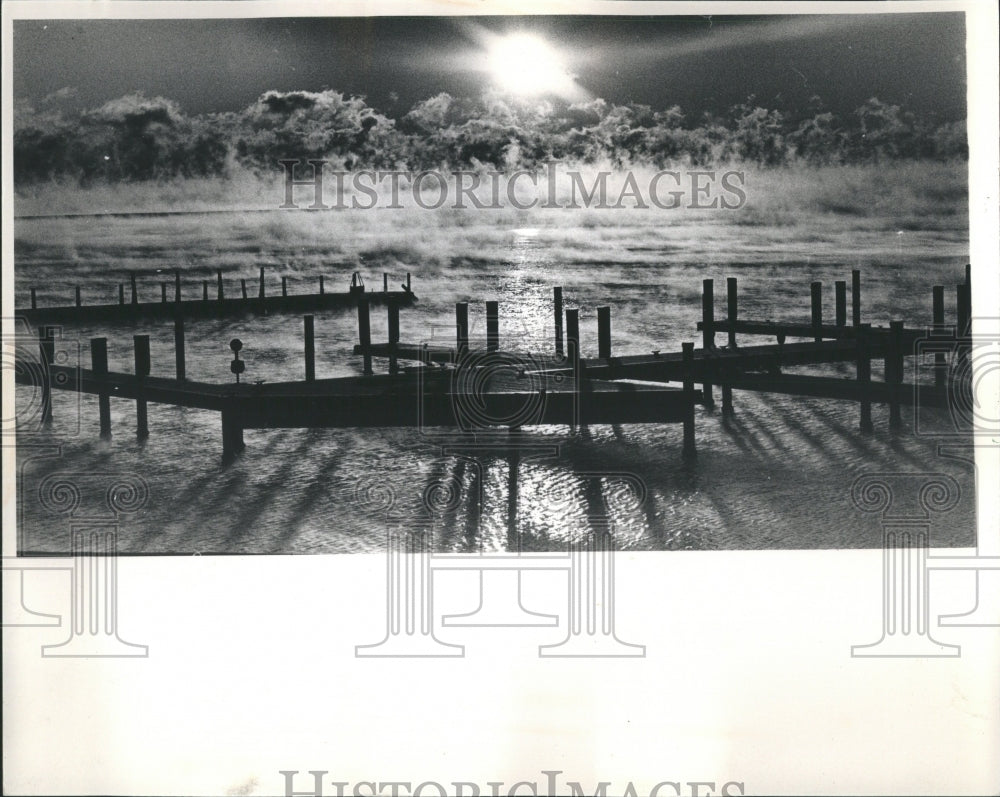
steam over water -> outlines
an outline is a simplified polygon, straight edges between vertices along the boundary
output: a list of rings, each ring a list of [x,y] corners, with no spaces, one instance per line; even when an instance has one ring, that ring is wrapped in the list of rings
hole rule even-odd
[[[725,420],[719,411],[696,410],[697,461],[681,461],[681,425],[595,426],[573,432],[567,427],[532,427],[520,432],[521,454],[442,452],[455,437],[445,429],[247,430],[245,453],[229,466],[221,462],[221,424],[217,413],[149,404],[150,439],[136,442],[134,402],[112,399],[113,440],[98,440],[97,397],[55,393],[52,428],[17,438],[23,506],[20,550],[47,553],[68,550],[68,521],[43,509],[35,493],[47,473],[137,473],[149,483],[149,502],[139,515],[122,522],[119,549],[136,553],[338,553],[382,550],[388,523],[432,523],[437,549],[452,551],[559,548],[594,523],[611,522],[619,549],[743,549],[876,547],[882,544],[878,517],[860,513],[851,502],[850,485],[863,472],[939,471],[955,477],[964,492],[957,508],[932,523],[934,545],[974,545],[974,484],[971,466],[937,456],[937,439],[889,433],[886,407],[874,406],[875,435],[859,435],[857,404],[736,391],[736,416]],[[238,295],[240,276],[255,290],[258,267],[265,264],[272,294],[287,275],[291,294],[316,290],[322,272],[328,291],[345,290],[355,268],[364,274],[369,290],[381,290],[383,270],[396,289],[410,270],[419,303],[401,313],[402,340],[453,343],[454,302],[469,301],[473,343],[485,339],[485,299],[499,299],[501,348],[552,349],[552,287],[562,285],[566,307],[580,307],[583,354],[597,355],[596,306],[611,305],[614,355],[679,350],[683,340],[699,341],[701,280],[714,276],[718,317],[725,316],[725,276],[740,278],[740,315],[748,319],[808,320],[810,280],[823,280],[825,313],[832,322],[834,282],[862,268],[864,320],[877,325],[902,317],[910,327],[929,324],[932,284],[952,286],[963,277],[968,248],[959,235],[911,233],[901,240],[876,230],[778,248],[743,228],[704,232],[678,226],[654,240],[620,230],[586,256],[569,255],[553,241],[553,230],[510,226],[497,246],[434,260],[392,250],[348,257],[330,242],[284,239],[264,248],[247,241],[247,222],[195,216],[176,219],[61,220],[54,234],[46,220],[17,220],[16,306],[26,306],[29,287],[37,286],[40,305],[72,303],[73,285],[81,284],[85,302],[117,301],[117,285],[130,269],[138,272],[142,300],[155,300],[176,266],[185,274],[185,297],[200,297],[201,281],[224,269],[227,295]],[[241,337],[248,381],[302,379],[302,319],[295,315],[187,321],[187,370],[190,380],[230,382],[228,341]],[[65,328],[63,337],[79,341],[83,366],[89,366],[88,338],[107,336],[111,369],[132,372],[132,334],[150,334],[154,375],[173,376],[173,326],[164,320],[109,327]],[[361,374],[354,310],[316,313],[317,377]],[[386,340],[385,310],[372,307],[373,340]],[[851,364],[814,370],[854,378]],[[40,457],[40,446],[61,445],[61,456]],[[954,289],[946,291],[948,319],[954,318]],[[31,401],[30,388],[17,387],[18,404]],[[512,479],[516,478],[516,517],[510,516]],[[746,337],[745,345],[772,341]]]

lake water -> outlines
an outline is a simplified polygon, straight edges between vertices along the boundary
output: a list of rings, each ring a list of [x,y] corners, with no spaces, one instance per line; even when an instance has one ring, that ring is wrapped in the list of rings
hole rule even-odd
[[[136,442],[134,403],[112,400],[113,439],[97,439],[97,399],[56,392],[50,429],[17,437],[22,499],[20,550],[47,553],[67,550],[69,521],[41,504],[37,490],[47,475],[66,472],[86,486],[78,516],[100,514],[104,483],[114,474],[136,473],[148,484],[149,500],[139,512],[121,519],[120,550],[133,553],[335,553],[383,550],[387,524],[431,525],[440,551],[560,548],[591,525],[611,522],[619,549],[750,549],[876,547],[882,544],[878,518],[856,510],[849,494],[855,478],[870,471],[942,472],[956,479],[964,492],[958,506],[931,526],[934,545],[974,545],[974,482],[971,465],[938,456],[936,439],[888,431],[887,408],[874,406],[875,434],[858,435],[858,406],[850,403],[736,391],[736,416],[696,409],[697,460],[681,460],[681,425],[538,427],[522,430],[515,455],[504,432],[495,450],[470,454],[448,430],[247,430],[244,455],[224,466],[218,414],[150,404],[148,441]],[[452,343],[455,301],[469,301],[473,342],[484,338],[484,300],[499,300],[501,349],[552,348],[552,285],[563,285],[566,307],[580,307],[583,354],[597,355],[596,306],[611,305],[614,354],[680,350],[681,341],[699,341],[701,280],[715,277],[718,316],[724,316],[725,276],[739,277],[742,318],[807,321],[810,281],[822,280],[827,314],[832,320],[833,282],[863,269],[863,319],[877,325],[902,317],[908,326],[929,324],[931,285],[952,286],[963,278],[968,249],[965,236],[943,232],[892,234],[875,230],[776,241],[752,227],[676,225],[656,236],[648,230],[579,231],[595,244],[586,251],[565,249],[574,229],[518,226],[493,234],[488,247],[425,262],[397,247],[349,255],[332,239],[284,237],[261,247],[251,216],[172,218],[18,220],[16,227],[16,306],[25,306],[29,288],[37,285],[40,304],[71,304],[74,285],[82,285],[86,301],[116,301],[118,283],[130,269],[138,271],[143,299],[158,300],[160,283],[181,267],[187,296],[200,297],[202,281],[225,269],[227,295],[237,295],[241,276],[254,288],[259,266],[267,266],[270,294],[287,275],[290,293],[314,291],[322,272],[328,291],[345,290],[353,270],[362,270],[370,289],[380,289],[383,270],[396,288],[409,270],[419,302],[401,313],[402,340]],[[242,338],[247,380],[279,381],[302,378],[302,319],[292,315],[187,322],[187,377],[216,383],[231,381],[229,340]],[[132,371],[131,335],[150,334],[154,374],[173,375],[173,325],[157,321],[110,327],[65,328],[64,339],[89,367],[88,338],[107,336],[111,370]],[[354,311],[316,314],[317,376],[361,374]],[[384,310],[372,309],[373,340],[386,340]],[[853,377],[853,364],[818,369],[814,372]],[[30,388],[17,387],[19,405],[31,401]],[[954,318],[954,289],[947,289],[947,313]]]

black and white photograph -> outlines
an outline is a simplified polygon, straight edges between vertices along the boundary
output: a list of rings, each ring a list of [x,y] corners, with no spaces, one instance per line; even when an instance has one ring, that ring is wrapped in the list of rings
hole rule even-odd
[[[287,5],[195,2],[11,3],[4,6],[3,248],[4,672],[5,794],[605,794],[614,795],[995,793],[1000,787],[997,633],[1000,615],[1000,535],[996,522],[1000,355],[997,244],[996,9],[989,3],[624,3]]]

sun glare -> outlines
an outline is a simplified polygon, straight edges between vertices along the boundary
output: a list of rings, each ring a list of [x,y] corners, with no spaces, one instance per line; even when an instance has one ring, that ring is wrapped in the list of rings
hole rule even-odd
[[[491,44],[489,54],[489,68],[499,88],[520,95],[537,95],[550,94],[565,95],[573,93],[575,86],[574,81],[558,52],[542,39],[530,34],[512,34],[497,39]]]

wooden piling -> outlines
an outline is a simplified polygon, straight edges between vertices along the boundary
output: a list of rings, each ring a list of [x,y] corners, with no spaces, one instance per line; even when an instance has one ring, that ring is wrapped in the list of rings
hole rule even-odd
[[[223,403],[221,414],[221,419],[223,442],[223,460],[229,461],[245,448],[242,423],[240,421],[237,405],[235,397],[228,397]]]
[[[944,322],[944,286],[932,286],[932,311],[933,333],[936,337],[945,335]],[[935,355],[934,371],[935,375],[935,387],[945,387],[947,380],[947,368],[946,357],[944,351],[937,351]]]
[[[119,305],[125,305],[125,299],[124,284],[120,282],[118,286],[119,298]]]
[[[136,280],[136,276],[134,272],[130,272],[130,282],[131,300],[131,304],[135,305],[138,304],[137,285]]]
[[[562,287],[553,287],[553,294],[555,346],[556,356],[562,356],[564,351],[563,346],[563,296]]]
[[[612,350],[611,339],[611,329],[610,306],[597,307],[598,333],[598,357],[601,359],[610,359]]]
[[[175,270],[175,294],[174,301],[178,303],[181,302],[181,280],[180,269]]]
[[[75,307],[81,307],[82,303],[81,288],[77,285],[75,288]]]
[[[141,380],[148,376],[151,371],[150,342],[149,335],[133,335],[135,375]],[[140,394],[136,399],[137,439],[144,439],[149,436],[147,406],[147,400]]]
[[[388,292],[388,274],[384,272],[383,273],[383,292]]]
[[[262,265],[259,270],[259,292],[258,296],[262,299],[265,298],[265,270]]]
[[[100,338],[92,338],[90,342],[91,352],[91,369],[96,376],[106,376],[108,372],[107,339],[102,337]],[[109,393],[106,386],[98,392],[100,436],[103,439],[111,439],[110,401]]]
[[[217,297],[220,302],[224,300],[224,296],[223,275],[221,270],[217,270]]]
[[[161,282],[161,303],[167,303],[167,282]]]
[[[315,381],[315,359],[314,336],[314,316],[310,314],[303,317],[304,327],[304,347],[305,369],[305,381],[310,382]]]
[[[966,284],[958,284],[956,288],[957,322],[958,326],[956,332],[958,337],[964,337],[968,336],[970,323],[971,311],[971,293],[970,286]]]
[[[714,283],[712,279],[703,279],[702,307],[703,347],[706,353],[715,348],[714,340],[715,336],[714,329]],[[704,405],[708,407],[713,406],[712,383],[706,378],[703,384]]]
[[[398,346],[400,337],[399,304],[394,301],[390,301],[387,306],[387,310],[388,342],[390,346],[389,363],[389,371],[393,374],[398,373],[398,360],[395,347]]]
[[[889,408],[890,412],[889,424],[891,429],[897,429],[902,426],[900,398],[904,373],[904,352],[902,337],[904,322],[900,320],[890,321],[889,349],[887,353],[886,368],[886,381],[892,385]]]
[[[30,305],[32,310],[37,309],[36,288],[31,286],[30,291]]]
[[[694,417],[694,384],[693,380],[694,342],[683,342],[682,347],[684,368],[683,373],[683,389],[684,395],[688,399],[683,422],[683,457],[689,459],[696,456]]]
[[[241,278],[241,296],[244,301],[248,300],[248,295],[246,282],[246,278]]]
[[[852,326],[858,328],[861,324],[861,289],[860,270],[852,270]]]
[[[322,296],[325,292],[324,283],[324,276],[320,274],[319,279],[319,292]]]
[[[282,294],[283,297],[287,297],[287,277],[282,276],[281,280]]]
[[[203,298],[204,303],[209,301],[209,287],[208,280],[203,280]]]
[[[811,282],[811,321],[812,325],[817,331],[815,338],[815,343],[820,343],[823,339],[822,335],[819,331],[822,326],[823,321],[822,312],[822,283],[817,281]]]
[[[358,322],[359,342],[363,350],[363,374],[368,375],[373,375],[372,362],[372,356],[370,352],[371,340],[369,305],[367,298],[362,296],[358,298]]]
[[[406,290],[408,293],[411,292],[411,276],[409,272],[407,272],[406,279]]]
[[[580,362],[579,310],[575,308],[565,310],[566,322],[566,345],[569,362],[575,376],[579,376]]]
[[[846,281],[842,280],[835,281],[835,323],[838,328],[842,328],[846,326]]]
[[[52,327],[46,326],[40,326],[38,330],[40,359],[43,372],[41,388],[42,395],[41,410],[41,419],[43,423],[49,423],[52,419],[51,374],[51,367],[54,363],[54,335]]]
[[[869,340],[871,333],[871,325],[867,323],[858,325],[857,344],[857,378],[861,391],[860,414],[860,432],[867,434],[873,432],[873,428],[871,413],[871,403],[869,391],[871,379],[871,366]]]
[[[178,307],[174,317],[174,331],[176,374],[176,379],[182,381],[186,379],[185,360],[185,332],[183,315]]]
[[[456,350],[458,359],[461,359],[467,351],[469,338],[468,315],[468,302],[460,302],[455,304],[456,330]]]
[[[738,291],[737,278],[730,276],[727,280],[727,303],[728,323],[735,324],[738,319]],[[736,331],[731,328],[728,333],[728,344],[730,348],[736,348],[737,344]]]
[[[486,336],[487,350],[492,352],[499,350],[499,309],[497,301],[486,301]]]
[[[971,264],[966,264],[965,269],[965,284],[971,288]]]

